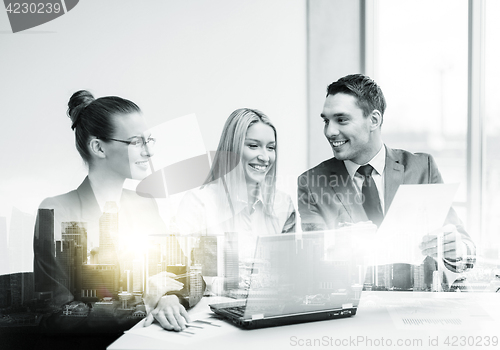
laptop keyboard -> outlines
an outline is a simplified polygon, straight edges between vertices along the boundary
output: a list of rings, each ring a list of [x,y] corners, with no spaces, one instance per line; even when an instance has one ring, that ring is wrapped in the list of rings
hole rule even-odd
[[[224,312],[225,311],[237,317],[243,317],[245,312],[245,306],[237,306],[239,307],[234,307],[224,308]]]

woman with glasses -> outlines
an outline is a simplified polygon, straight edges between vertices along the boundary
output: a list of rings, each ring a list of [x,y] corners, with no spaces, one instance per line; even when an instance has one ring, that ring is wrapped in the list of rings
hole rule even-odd
[[[234,111],[226,121],[208,178],[201,188],[188,192],[179,205],[176,221],[182,234],[204,237],[216,236],[225,237],[223,241],[237,240],[239,261],[253,258],[255,239],[256,235],[274,234],[294,232],[295,226],[295,210],[290,196],[276,189],[277,151],[277,136],[276,129],[266,114],[254,109],[243,108]],[[203,243],[203,252],[198,253],[198,260],[203,264],[211,264],[215,266],[203,266],[204,271],[211,271],[212,276],[217,275],[214,257],[217,251],[210,252],[210,245]],[[217,288],[214,284],[212,291],[217,292]],[[223,282],[218,278],[219,288]],[[240,280],[242,286],[247,282]]]
[[[86,308],[77,302],[100,302],[106,298],[114,298],[115,303],[121,300],[120,308],[127,310],[136,307],[137,296],[144,292],[144,269],[148,235],[166,234],[166,227],[159,214],[155,199],[141,197],[136,192],[123,189],[125,179],[144,179],[150,172],[149,160],[153,155],[154,140],[148,130],[140,109],[135,103],[119,97],[111,96],[95,99],[90,92],[82,90],[72,94],[68,104],[68,114],[72,122],[71,128],[75,131],[75,141],[77,150],[88,167],[88,175],[78,188],[65,194],[45,199],[40,205],[35,228],[34,255],[35,291],[45,293],[50,296],[52,304],[61,308],[69,315],[75,307]],[[61,331],[65,329],[72,332],[78,328],[90,331],[120,331],[139,321],[130,317],[114,318],[92,317],[115,312],[106,308],[109,304],[96,304],[88,310],[88,317],[68,318],[53,316],[47,324],[49,330]],[[146,308],[152,309],[160,307],[161,313],[155,312],[155,318],[167,329],[182,330],[189,318],[178,296],[174,295],[147,299]],[[162,273],[163,291],[180,291],[183,285],[168,274]]]

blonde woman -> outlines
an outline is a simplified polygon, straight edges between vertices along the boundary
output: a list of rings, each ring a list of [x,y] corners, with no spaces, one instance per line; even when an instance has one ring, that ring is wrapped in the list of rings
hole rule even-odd
[[[253,258],[255,239],[257,235],[276,234],[295,231],[295,210],[290,196],[276,189],[277,149],[277,136],[276,129],[266,114],[254,109],[242,108],[233,112],[226,121],[208,178],[203,186],[186,194],[178,208],[177,223],[182,234],[201,236],[223,236],[229,233],[237,233],[239,260],[244,260]],[[200,262],[214,261],[215,251],[210,252],[206,246]]]

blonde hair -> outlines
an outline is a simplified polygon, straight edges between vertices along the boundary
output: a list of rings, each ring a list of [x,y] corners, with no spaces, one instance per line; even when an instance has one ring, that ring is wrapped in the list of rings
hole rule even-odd
[[[268,117],[259,110],[246,108],[234,110],[228,118],[224,126],[219,143],[209,175],[206,180],[204,186],[214,183],[224,187],[218,191],[218,200],[220,204],[229,202],[234,217],[233,203],[240,199],[246,199],[247,193],[245,175],[244,170],[240,163],[247,131],[250,126],[257,123],[263,123],[269,126],[273,129],[276,143],[276,157],[274,162],[267,173],[264,181],[260,185],[266,219],[270,219],[276,229],[277,222],[275,222],[274,205],[276,182],[277,156],[277,136],[276,129]]]

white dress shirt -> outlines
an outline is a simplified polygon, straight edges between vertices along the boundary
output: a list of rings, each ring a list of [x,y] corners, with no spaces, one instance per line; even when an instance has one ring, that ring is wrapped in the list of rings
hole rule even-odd
[[[384,214],[385,214],[384,202],[384,182],[384,175],[386,159],[386,150],[384,145],[382,143],[382,146],[378,153],[368,162],[364,164],[357,164],[349,160],[345,160],[344,163],[349,174],[351,179],[355,185],[356,190],[359,195],[361,194],[364,180],[364,176],[358,173],[357,172],[358,168],[364,165],[369,164],[373,167],[372,176],[378,191],[381,207]]]

